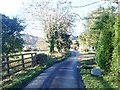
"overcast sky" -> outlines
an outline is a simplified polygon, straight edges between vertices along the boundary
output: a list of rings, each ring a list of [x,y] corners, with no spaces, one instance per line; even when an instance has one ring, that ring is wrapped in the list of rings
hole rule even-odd
[[[94,2],[98,2],[98,3],[90,5],[85,7],[77,8],[73,8],[73,11],[77,13],[82,17],[84,17],[88,15],[88,13],[89,13],[94,10],[97,9],[101,4],[101,6],[105,6],[109,4],[107,1],[99,0],[67,0],[67,1],[67,2],[71,1],[71,3],[72,1],[71,6],[83,6]],[[27,2],[30,0],[0,0],[0,13],[5,14],[7,16],[11,17],[18,16],[19,18],[20,13],[22,10],[23,5],[22,2]],[[84,28],[82,24],[83,23],[85,22],[81,20],[79,21],[78,21],[74,24],[76,24],[74,35],[79,35],[82,31],[83,33]],[[26,33],[41,37],[45,36],[44,35],[42,31],[40,30],[36,30],[36,31],[32,29],[31,30],[31,25],[27,25],[30,27],[27,27]],[[61,0],[62,1],[66,1],[66,0]]]

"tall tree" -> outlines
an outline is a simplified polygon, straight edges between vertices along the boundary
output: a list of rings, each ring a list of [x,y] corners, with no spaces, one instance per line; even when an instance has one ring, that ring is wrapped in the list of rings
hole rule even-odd
[[[96,19],[95,25],[96,25],[95,27],[99,29],[100,30],[101,30],[99,39],[97,44],[96,51],[96,59],[99,66],[106,72],[106,71],[110,71],[111,64],[112,58],[113,49],[112,40],[114,33],[113,24],[114,26],[114,17],[112,7],[111,10],[106,12],[107,11],[103,11],[102,15],[101,13],[99,17],[101,18],[97,20]]]
[[[115,9],[114,7],[104,8],[101,7],[96,10],[91,13],[93,14],[90,14],[90,16],[86,18],[88,22],[86,30],[83,35],[83,37],[82,35],[84,42],[85,40],[85,44],[92,45],[96,47],[96,61],[99,66],[100,67],[105,71],[110,71],[110,70],[112,59],[113,48],[114,48],[112,44],[112,40],[114,39],[112,39],[114,36],[114,31],[113,26],[115,21],[114,20],[114,15],[115,17],[114,13]]]
[[[21,35],[20,32],[24,30],[24,26],[22,25],[21,24],[21,20],[20,20],[16,18],[10,19],[10,18],[6,16],[1,14],[2,18],[2,53],[3,55],[7,55],[11,53],[13,53],[17,51],[21,51],[23,47],[23,42],[24,44],[22,37],[21,39]]]
[[[46,36],[47,41],[49,45],[50,51],[51,53],[54,52],[54,47],[56,47],[56,39],[58,39],[57,35],[56,37],[56,31],[59,35],[60,32],[63,32],[67,34],[68,32],[69,34],[72,29],[72,26],[75,19],[75,14],[70,11],[70,7],[67,2],[62,2],[59,0],[58,0],[55,2],[51,0],[38,1],[32,0],[32,2],[26,7],[25,12],[27,12],[27,15],[29,11],[30,16],[33,16],[29,19],[33,20],[32,19],[36,21],[39,21],[41,26],[41,27],[38,28],[42,28],[40,29],[44,30],[44,32]],[[58,44],[59,39],[57,42]],[[56,2],[56,6],[55,4]],[[58,48],[58,45],[57,46]]]

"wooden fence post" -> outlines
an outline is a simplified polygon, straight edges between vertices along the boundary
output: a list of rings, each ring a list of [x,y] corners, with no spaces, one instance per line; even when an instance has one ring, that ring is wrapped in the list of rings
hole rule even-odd
[[[6,74],[9,76],[7,77],[11,76],[8,74],[10,74],[9,67],[9,62],[8,64],[9,59],[6,55],[5,60],[6,63],[7,61],[5,68],[6,66]]]
[[[32,66],[36,65],[34,63],[33,53],[31,53],[31,54]]]
[[[36,56],[36,52],[35,54],[34,52],[35,55],[33,55],[33,52],[31,55],[32,59],[32,66],[35,66],[37,63]]]
[[[37,65],[37,53],[35,53],[34,57],[35,65]]]
[[[22,69],[25,70],[24,59],[24,55],[22,53],[21,57],[22,55]]]

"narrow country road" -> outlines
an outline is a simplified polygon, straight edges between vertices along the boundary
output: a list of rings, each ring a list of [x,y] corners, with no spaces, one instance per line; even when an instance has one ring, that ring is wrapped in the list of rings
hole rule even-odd
[[[78,60],[80,60],[80,56],[79,53],[75,52],[70,53],[72,54],[71,57],[70,57],[66,60],[62,62],[58,63],[47,69],[37,77],[34,79],[24,88],[25,90],[31,88],[37,88],[37,90],[42,89],[43,89],[43,90],[47,88],[49,90],[53,89],[54,88],[60,88],[62,89],[67,88],[65,89],[75,88],[75,90],[85,90],[81,75],[80,74],[78,69],[77,68],[78,64]]]

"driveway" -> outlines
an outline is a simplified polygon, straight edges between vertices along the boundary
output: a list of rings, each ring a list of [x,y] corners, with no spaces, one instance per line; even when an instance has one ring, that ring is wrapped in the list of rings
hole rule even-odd
[[[78,60],[80,60],[79,55],[81,55],[77,52],[72,52],[71,55],[72,53],[71,57],[70,57],[64,61],[56,64],[51,67],[47,69],[42,73],[34,79],[24,88],[25,90],[28,89],[32,88],[37,89],[46,89],[46,88],[50,90],[51,89],[56,88],[59,89],[57,88],[61,89],[59,88],[63,89],[61,90],[66,89],[75,88],[75,90],[82,90],[80,89],[84,90],[85,89],[84,86],[81,75],[80,74],[78,69],[77,68],[78,64]]]

